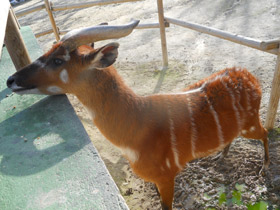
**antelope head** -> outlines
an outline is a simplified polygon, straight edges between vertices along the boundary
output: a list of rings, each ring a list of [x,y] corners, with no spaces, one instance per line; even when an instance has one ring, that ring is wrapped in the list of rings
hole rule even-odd
[[[132,32],[134,28],[138,25],[139,21],[135,20],[126,25],[116,26],[101,25],[80,29],[73,30],[69,32],[63,37],[59,43],[53,45],[52,49],[24,68],[10,76],[7,81],[7,86],[12,89],[12,91],[18,94],[41,94],[54,95],[68,93],[72,93],[71,87],[80,76],[82,72],[90,68],[105,68],[113,64],[118,54],[118,43],[111,43],[98,49],[94,49],[86,44],[102,40],[113,39],[120,38],[126,36]]]

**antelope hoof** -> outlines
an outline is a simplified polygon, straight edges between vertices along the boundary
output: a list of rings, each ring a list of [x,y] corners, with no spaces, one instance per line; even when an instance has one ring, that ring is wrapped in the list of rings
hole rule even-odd
[[[265,165],[264,163],[261,169],[260,168],[259,175],[262,176],[266,176],[266,172],[267,174],[269,164],[267,162]]]

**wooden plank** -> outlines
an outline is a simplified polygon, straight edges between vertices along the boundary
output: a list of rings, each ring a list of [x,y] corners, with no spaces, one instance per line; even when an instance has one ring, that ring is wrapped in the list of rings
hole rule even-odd
[[[1,102],[0,109],[0,154],[1,159],[0,164],[0,209],[5,210],[26,209],[31,210],[54,209],[52,210],[78,209],[87,210],[91,209],[104,210],[129,210],[123,199],[119,191],[97,151],[90,140],[83,126],[65,95],[58,96],[26,95],[22,96],[15,94],[11,94],[11,90],[7,88],[6,83],[7,78],[15,72],[13,64],[5,48],[4,47],[2,60],[0,63],[0,98]],[[31,57],[33,61],[43,54],[30,27],[26,26],[21,28],[21,33]]]
[[[25,66],[31,63],[31,59],[30,58],[23,40],[18,27],[17,22],[14,15],[13,14],[12,10],[9,10],[7,25],[6,27],[5,44],[12,60],[15,66],[16,70],[19,70]]]
[[[58,6],[52,5],[52,11],[56,11],[72,9],[83,8],[95,6],[99,6],[104,5],[113,4],[129,2],[143,1],[141,0],[113,0],[109,1],[101,0],[100,1],[88,2],[84,3],[72,4]]]
[[[179,20],[167,17],[165,17],[165,20],[170,23],[181,26],[187,28],[204,33],[227,40],[256,49],[267,52],[273,54],[278,55],[278,49],[269,49],[265,50],[265,47],[260,46],[263,42],[259,40],[250,38],[235,34],[224,31],[210,27],[205,26],[198,24]]]
[[[279,48],[279,53],[277,59],[276,67],[272,83],[272,88],[271,90],[269,104],[266,119],[265,124],[265,128],[270,129],[274,128],[274,124],[277,112],[280,96],[280,79],[279,81],[280,75],[280,50]]]
[[[167,69],[168,65],[168,61],[167,46],[166,41],[165,26],[164,13],[163,4],[162,0],[157,0],[158,14],[159,23],[160,27],[161,45],[162,49],[163,67],[163,69]]]
[[[27,9],[23,9],[18,11],[15,13],[17,17],[18,18],[25,15],[41,10],[45,8],[45,4],[43,3],[40,4],[36,6],[32,7],[31,7]]]
[[[8,0],[2,0],[0,10],[0,24],[1,22],[0,27],[0,60],[1,58],[2,48],[4,40],[5,35],[6,27],[7,20],[10,6],[10,4]]]
[[[276,39],[274,40],[262,41],[260,45],[260,47],[264,50],[269,50],[273,49],[277,48],[275,49],[279,48],[280,40],[280,39]]]
[[[48,0],[44,0],[45,4],[45,7],[49,16],[49,17],[52,27],[54,33],[57,41],[61,40],[60,39],[60,38],[57,26],[56,25],[53,15],[51,10],[50,5]]]

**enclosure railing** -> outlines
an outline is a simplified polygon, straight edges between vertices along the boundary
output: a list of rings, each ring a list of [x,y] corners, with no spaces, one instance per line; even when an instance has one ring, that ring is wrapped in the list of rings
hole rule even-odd
[[[265,127],[269,129],[273,128],[278,106],[280,95],[280,54],[279,47],[280,39],[264,41],[262,41],[234,34],[217,29],[197,24],[183,21],[167,17],[164,19],[169,23],[194,30],[227,40],[256,49],[273,54],[277,55],[276,69],[275,70],[274,77],[272,82],[272,86],[267,114],[265,123]]]
[[[164,13],[163,4],[162,0],[157,0],[158,14],[158,19],[159,23],[140,24],[137,28],[138,29],[160,28],[160,33],[162,53],[163,64],[163,68],[167,68],[168,64],[168,57],[166,41],[165,27],[169,27],[169,24],[172,24],[183,27],[198,31],[204,33],[223,39],[243,45],[266,52],[272,54],[277,55],[276,67],[273,78],[269,104],[266,118],[265,127],[269,129],[273,128],[274,123],[276,116],[280,95],[280,39],[269,40],[265,41],[258,40],[231,33],[217,29],[193,23],[179,20],[167,17],[164,17]],[[102,0],[91,2],[76,4],[72,4],[66,5],[56,6],[49,2],[49,0],[44,0],[45,2],[37,6],[20,11],[16,13],[17,17],[18,17],[43,9],[47,10],[52,25],[52,29],[47,30],[42,32],[36,33],[36,37],[42,36],[54,32],[57,42],[61,37],[58,35],[64,34],[70,30],[59,30],[56,25],[52,12],[62,10],[82,8],[112,4],[130,2],[143,1],[141,0]]]

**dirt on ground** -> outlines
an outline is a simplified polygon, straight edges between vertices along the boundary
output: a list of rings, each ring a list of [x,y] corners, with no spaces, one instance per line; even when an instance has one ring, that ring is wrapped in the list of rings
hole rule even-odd
[[[193,83],[223,68],[235,66],[245,67],[260,80],[263,92],[262,102],[260,111],[263,122],[266,116],[271,87],[276,61],[276,56],[186,29],[171,25],[166,31],[169,62],[169,69],[161,70],[162,65],[159,29],[135,30],[130,36],[117,40],[120,44],[119,57],[115,67],[128,85],[139,95],[176,92]],[[269,209],[275,209],[280,206],[280,130],[278,129],[280,120],[278,112],[275,128],[270,134],[269,146],[271,163],[265,176],[257,174],[263,162],[263,147],[261,142],[257,141],[238,138],[233,142],[227,157],[220,161],[215,159],[215,155],[193,161],[186,165],[185,169],[177,176],[175,185],[174,204],[175,209],[247,209],[246,205],[265,200],[269,205]],[[203,0],[164,0],[165,16],[210,26],[233,33],[261,40],[280,38],[280,2],[276,0],[219,0],[215,1]],[[105,163],[126,201],[130,209],[160,209],[160,201],[153,184],[144,182],[132,172],[127,161],[122,157],[120,151],[104,138],[93,124],[87,112],[73,95],[68,96],[90,137]],[[98,24],[104,22],[111,24],[123,24],[129,22],[131,18],[140,19],[142,23],[152,23],[157,22],[157,8],[156,1],[150,0],[136,2],[55,12],[54,16],[60,29],[73,29]],[[51,27],[46,13],[44,10],[19,18],[20,25],[30,25],[35,34]],[[54,35],[52,34],[38,38],[38,42],[46,52],[55,40]],[[31,0],[14,7],[16,12],[37,5],[45,1]],[[70,1],[62,0],[53,0],[54,5],[70,4]],[[95,45],[99,46],[110,41],[104,41]],[[71,0],[71,4],[84,1]]]

